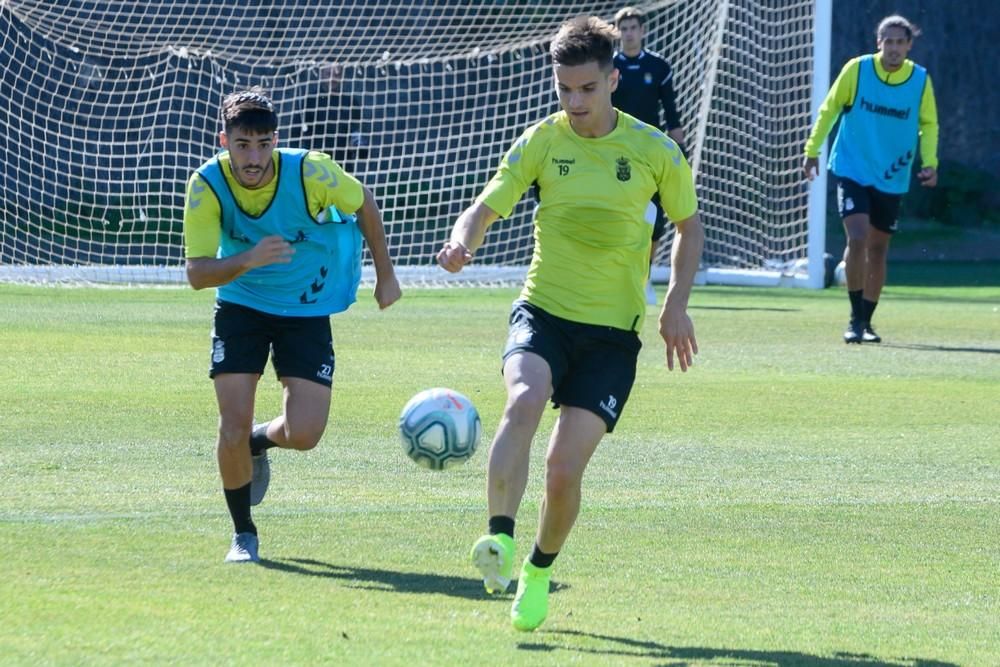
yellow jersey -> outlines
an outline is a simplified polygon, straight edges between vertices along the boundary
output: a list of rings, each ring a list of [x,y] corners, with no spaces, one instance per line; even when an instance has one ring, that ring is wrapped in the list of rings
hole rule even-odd
[[[666,215],[673,221],[685,220],[697,212],[697,201],[691,170],[677,144],[658,129],[616,109],[617,124],[609,134],[595,138],[582,137],[574,131],[564,110],[556,113],[527,129],[505,155],[496,173],[476,200],[505,218],[532,184],[537,184],[541,201],[535,213],[533,255],[521,297],[551,314],[576,322],[639,331],[646,312],[644,287],[648,274],[652,227],[643,216],[652,196],[658,192]]]

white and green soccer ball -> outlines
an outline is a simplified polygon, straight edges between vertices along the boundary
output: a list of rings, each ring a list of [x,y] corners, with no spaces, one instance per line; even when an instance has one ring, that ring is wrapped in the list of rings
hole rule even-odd
[[[434,470],[442,470],[465,462],[473,455],[478,446],[481,435],[481,422],[477,410],[468,398],[459,392],[445,388],[432,388],[420,392],[411,398],[404,407],[399,418],[399,430],[403,448],[407,455],[420,466]]]

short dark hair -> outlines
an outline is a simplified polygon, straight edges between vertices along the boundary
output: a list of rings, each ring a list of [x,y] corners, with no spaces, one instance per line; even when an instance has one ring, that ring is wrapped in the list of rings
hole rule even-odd
[[[620,27],[622,21],[629,19],[633,19],[637,20],[640,26],[644,25],[646,17],[645,13],[636,7],[628,6],[619,10],[615,15],[614,20],[614,24],[616,27]]]
[[[887,30],[894,27],[902,28],[906,32],[908,41],[921,34],[920,30],[917,26],[901,15],[892,15],[882,19],[879,24],[876,31],[876,36],[879,41],[883,39]]]
[[[550,53],[554,63],[566,66],[575,66],[596,61],[603,71],[612,68],[615,41],[619,35],[614,26],[595,16],[582,16],[564,22],[550,44]]]
[[[220,112],[223,129],[228,133],[234,128],[238,127],[255,134],[272,134],[276,131],[278,123],[274,105],[264,90],[259,86],[254,86],[248,89],[231,93],[224,98]]]

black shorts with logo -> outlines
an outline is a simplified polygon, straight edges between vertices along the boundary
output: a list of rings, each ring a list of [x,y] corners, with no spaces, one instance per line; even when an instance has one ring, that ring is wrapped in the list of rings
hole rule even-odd
[[[330,387],[335,366],[332,333],[328,316],[294,317],[272,315],[247,307],[218,300],[215,307],[211,356],[210,377],[226,373],[262,374],[270,354],[277,378],[292,377],[306,379]]]
[[[524,351],[536,354],[545,359],[551,368],[554,406],[565,405],[582,408],[593,412],[605,421],[609,433],[613,431],[634,384],[637,360],[641,345],[638,333],[609,327],[574,322],[553,315],[525,301],[516,301],[513,306],[509,321],[509,333],[503,355],[504,363],[513,354]]]
[[[837,182],[837,193],[838,209],[842,218],[852,215],[861,214],[867,214],[871,225],[883,232],[889,234],[895,233],[899,227],[897,221],[902,195],[891,194],[883,192],[871,186],[863,186],[849,179],[838,177]]]

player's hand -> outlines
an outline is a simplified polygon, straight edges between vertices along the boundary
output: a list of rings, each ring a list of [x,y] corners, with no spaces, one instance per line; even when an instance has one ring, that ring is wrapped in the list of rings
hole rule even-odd
[[[278,263],[289,263],[295,251],[291,244],[279,235],[271,235],[261,239],[250,252],[250,262],[253,268]]]
[[[402,295],[400,285],[394,273],[390,278],[379,279],[376,275],[376,283],[373,294],[375,299],[379,306],[380,310],[384,310],[399,300]]]
[[[672,371],[674,367],[674,355],[676,354],[681,371],[685,372],[693,363],[693,355],[697,354],[698,348],[693,324],[685,310],[677,308],[670,308],[665,305],[659,320],[659,331],[666,344],[666,356],[668,369]]]
[[[937,183],[938,177],[936,168],[928,167],[920,170],[917,175],[923,187],[935,187]]]
[[[808,181],[812,181],[819,173],[819,157],[805,157],[803,161],[803,170],[805,177]]]
[[[449,240],[444,245],[437,255],[437,261],[442,268],[449,272],[456,273],[460,271],[465,265],[471,261],[472,255],[468,248],[461,243]]]

